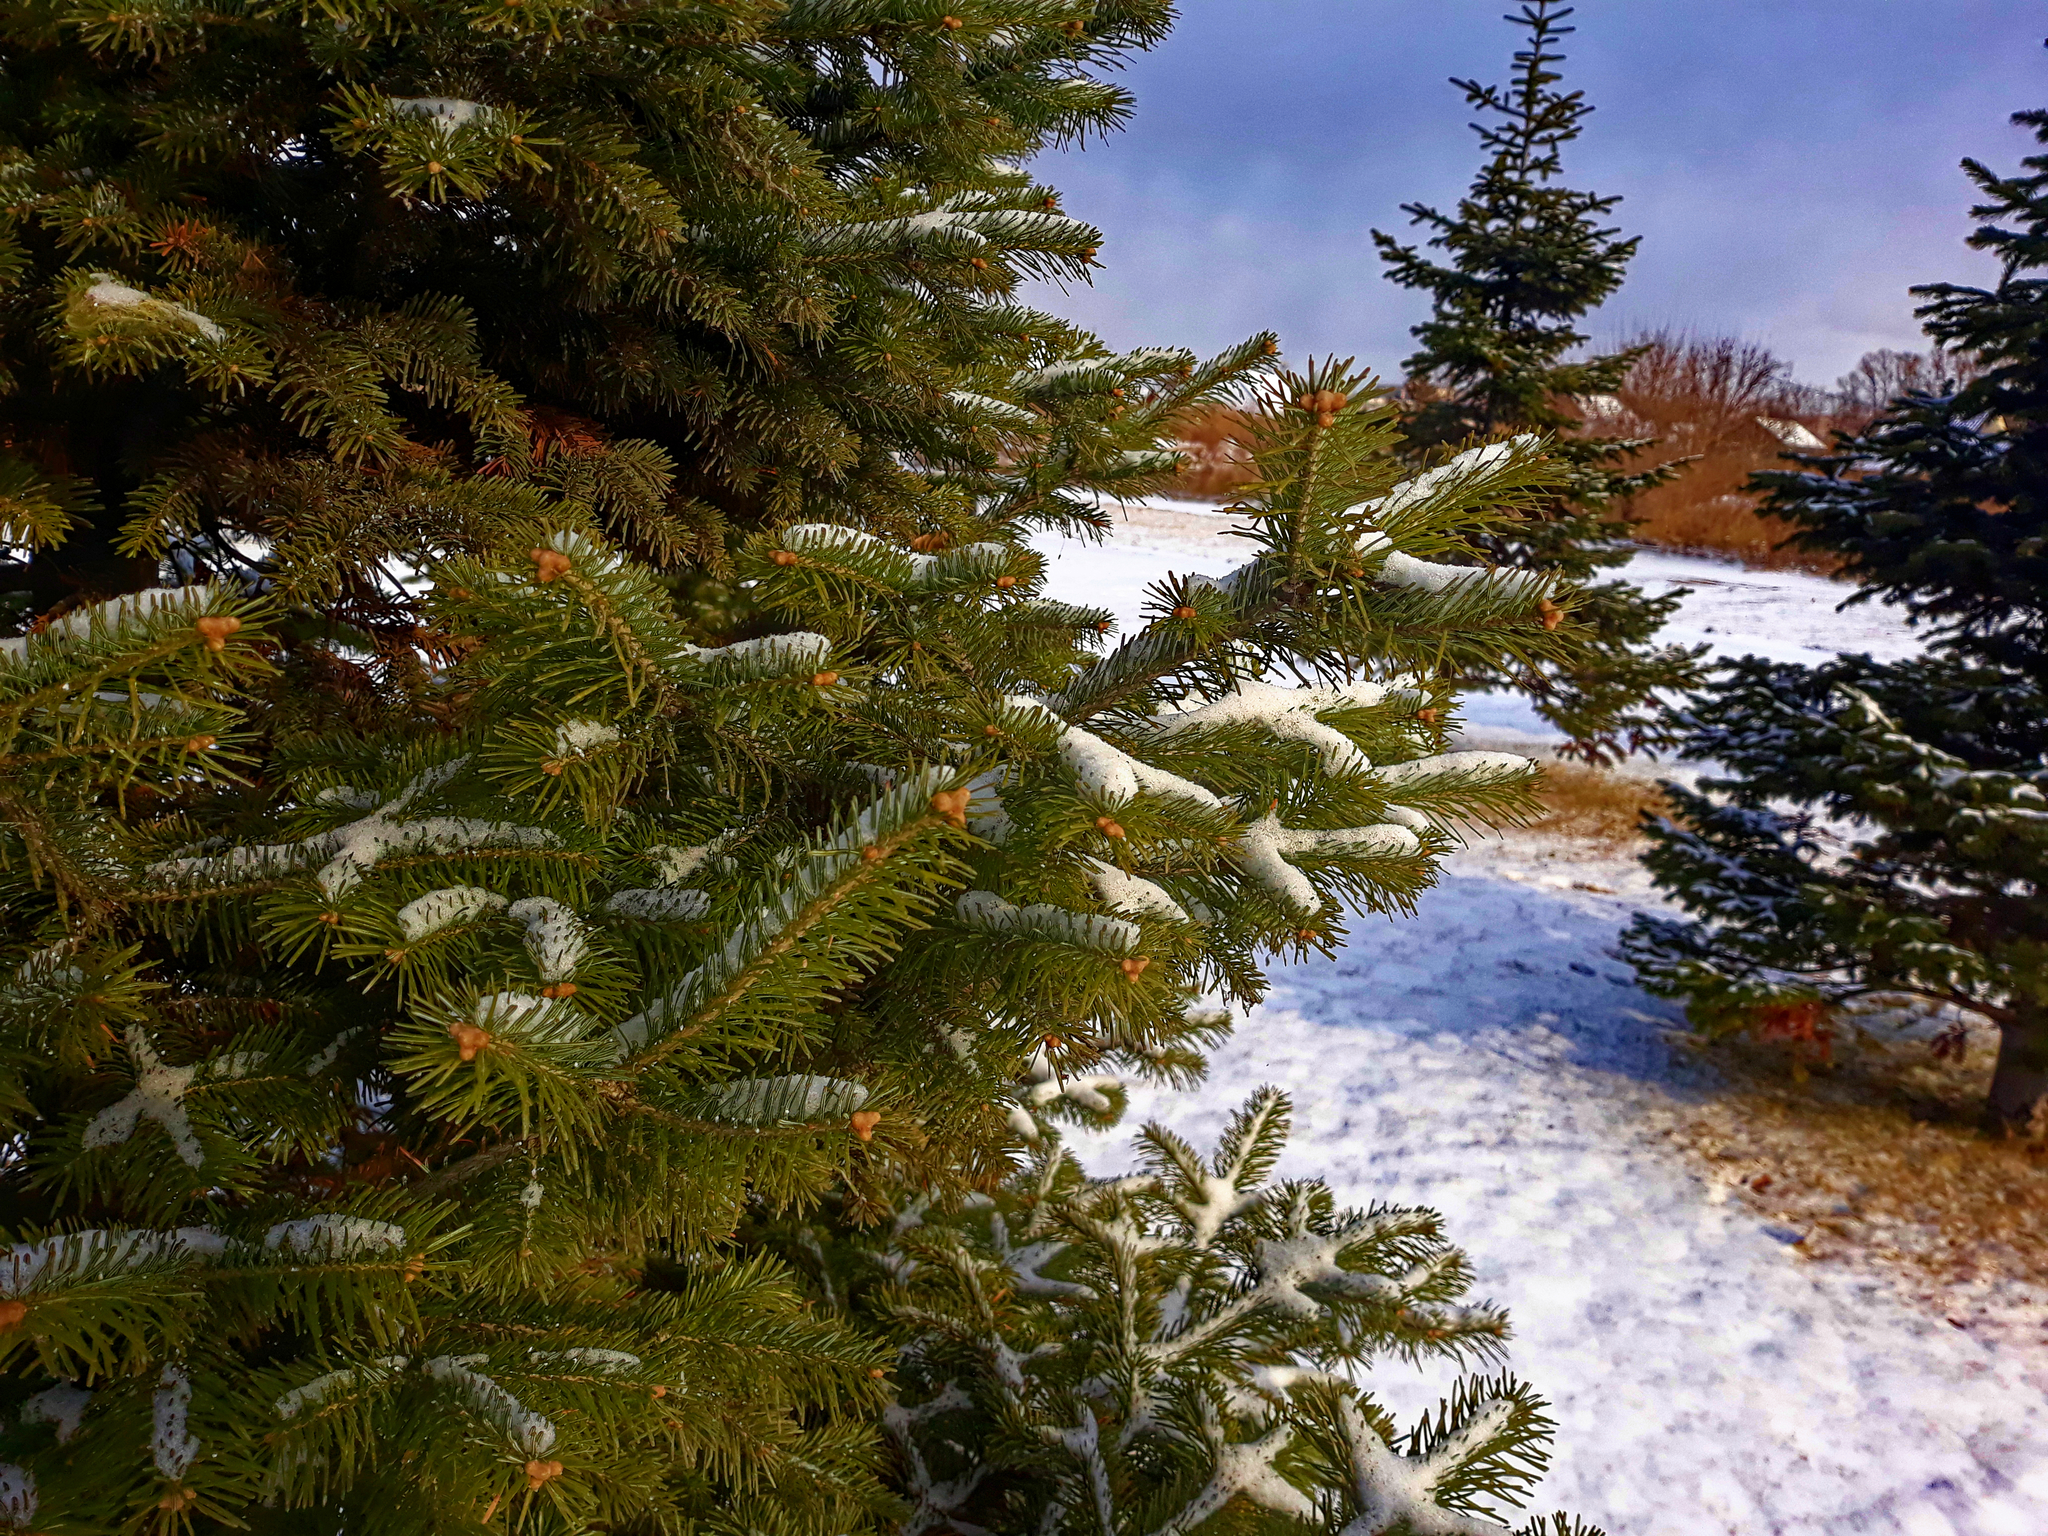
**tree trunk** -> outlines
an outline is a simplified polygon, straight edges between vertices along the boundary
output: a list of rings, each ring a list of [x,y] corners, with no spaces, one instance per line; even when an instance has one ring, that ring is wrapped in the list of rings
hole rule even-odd
[[[1989,1091],[1985,1120],[1987,1129],[1994,1133],[2025,1135],[2032,1131],[2048,1131],[2048,1108],[2042,1108],[2048,1097],[2048,1010],[2021,1005],[2014,1020],[2001,1026],[2000,1046]]]

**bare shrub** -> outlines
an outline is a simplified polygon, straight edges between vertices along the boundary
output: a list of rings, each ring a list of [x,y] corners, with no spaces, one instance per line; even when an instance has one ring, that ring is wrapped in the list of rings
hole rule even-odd
[[[1183,420],[1177,431],[1177,446],[1186,461],[1169,494],[1185,499],[1221,501],[1230,499],[1243,486],[1258,478],[1249,447],[1250,436],[1247,418],[1241,412],[1225,406],[1207,406]]]
[[[1935,348],[1927,352],[1907,352],[1885,348],[1865,353],[1853,370],[1838,379],[1836,394],[1837,426],[1854,431],[1885,410],[1893,400],[1914,393],[1939,394],[1968,383],[1982,373],[1981,365],[1972,354]]]
[[[1735,558],[1754,567],[1832,570],[1834,562],[1778,547],[1794,530],[1782,521],[1757,515],[1758,497],[1745,488],[1753,472],[1781,466],[1787,452],[1817,450],[1836,423],[1833,397],[1791,379],[1789,364],[1758,342],[1666,330],[1641,334],[1629,344],[1643,350],[1620,391],[1585,413],[1588,431],[1653,437],[1657,442],[1638,456],[1643,466],[1678,457],[1691,460],[1677,479],[1633,497],[1623,511],[1637,522],[1633,536],[1646,544]]]
[[[1819,451],[1836,431],[1858,431],[1903,393],[1947,390],[1976,376],[1980,368],[1970,355],[1937,350],[1918,354],[1888,349],[1869,352],[1832,392],[1793,381],[1788,364],[1759,342],[1662,330],[1642,334],[1630,344],[1645,349],[1620,392],[1586,412],[1588,430],[1607,435],[1623,430],[1659,439],[1642,463],[1683,456],[1693,460],[1676,480],[1635,497],[1625,512],[1640,522],[1634,536],[1648,544],[1733,557],[1755,567],[1808,569],[1831,574],[1836,561],[1780,547],[1794,528],[1756,512],[1761,499],[1746,487],[1757,471],[1786,468],[1787,453]]]

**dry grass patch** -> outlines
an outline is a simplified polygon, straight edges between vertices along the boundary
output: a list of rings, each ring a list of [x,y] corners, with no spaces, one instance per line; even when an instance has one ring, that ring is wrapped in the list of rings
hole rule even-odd
[[[1183,499],[1225,501],[1258,477],[1250,450],[1251,422],[1244,412],[1216,404],[1196,410],[1177,425],[1175,445],[1183,457],[1183,466],[1167,494]]]
[[[2048,1291],[2048,1149],[1986,1136],[1975,1128],[1995,1053],[1995,1037],[1979,1030],[1962,1061],[1938,1061],[1923,1038],[1887,1039],[1860,1033],[1839,1041],[1835,1063],[1804,1070],[1783,1047],[1740,1039],[1699,1047],[1702,1056],[1725,1075],[1728,1092],[1682,1113],[1668,1134],[1701,1161],[1717,1199],[1737,1201],[1760,1217],[1802,1258],[1885,1268],[1961,1326],[1970,1325],[1974,1302],[1989,1302],[2010,1317],[2016,1300]]]
[[[1746,488],[1752,474],[1791,467],[1783,457],[1790,451],[1814,451],[1841,425],[1834,396],[1792,381],[1788,364],[1760,345],[1731,338],[1690,335],[1666,330],[1639,335],[1627,344],[1643,350],[1617,395],[1592,400],[1606,409],[1588,414],[1587,426],[1605,436],[1655,438],[1629,467],[1644,467],[1678,458],[1690,460],[1675,480],[1634,497],[1625,509],[1640,543],[1731,558],[1753,568],[1795,568],[1831,573],[1838,561],[1779,548],[1794,527],[1757,513],[1760,498]]]
[[[1746,476],[1748,466],[1728,456],[1698,466],[1703,485],[1681,482],[1654,490],[1638,498],[1637,514],[1643,521],[1633,531],[1638,542],[1681,552],[1731,559],[1750,569],[1793,569],[1831,576],[1840,562],[1830,557],[1802,553],[1779,547],[1794,529],[1778,519],[1758,515],[1754,497],[1731,491],[1701,494],[1710,481],[1730,478],[1729,470],[1739,470]]]
[[[1526,829],[1534,834],[1586,843],[1611,851],[1624,851],[1641,842],[1640,817],[1645,812],[1665,814],[1669,804],[1655,782],[1634,774],[1598,769],[1563,761],[1545,761],[1539,796],[1547,810]]]

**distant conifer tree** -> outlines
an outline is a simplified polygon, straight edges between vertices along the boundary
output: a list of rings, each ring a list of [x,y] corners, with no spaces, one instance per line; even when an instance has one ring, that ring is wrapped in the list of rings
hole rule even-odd
[[[1502,565],[1559,572],[1580,583],[1629,559],[1625,498],[1669,478],[1671,466],[1628,472],[1620,466],[1651,441],[1600,437],[1581,430],[1593,400],[1619,389],[1639,351],[1570,359],[1588,339],[1576,324],[1619,288],[1639,242],[1601,223],[1621,199],[1562,187],[1563,147],[1577,138],[1590,107],[1580,93],[1556,90],[1569,7],[1531,0],[1508,19],[1528,31],[1510,87],[1453,80],[1487,120],[1472,125],[1490,155],[1452,215],[1422,204],[1403,205],[1446,261],[1374,231],[1389,281],[1431,294],[1433,314],[1413,331],[1421,346],[1405,363],[1411,382],[1405,424],[1410,451],[1424,455],[1504,432],[1552,433],[1554,455],[1571,470],[1558,495],[1523,520],[1475,540],[1475,556]],[[1664,731],[1652,694],[1696,681],[1698,652],[1653,643],[1678,597],[1653,598],[1624,581],[1588,585],[1577,618],[1591,638],[1568,667],[1496,668],[1474,677],[1525,691],[1579,753],[1595,760],[1659,743]]]
[[[2002,279],[1989,290],[1943,283],[1915,289],[1928,334],[1941,348],[1968,357],[1976,376],[1962,388],[1903,395],[1870,425],[1794,471],[1759,476],[1769,511],[1799,526],[1795,546],[1839,558],[1859,587],[1850,601],[1896,603],[1930,635],[1930,655],[1894,664],[1849,655],[1815,668],[1745,659],[1679,716],[1687,755],[1725,766],[1697,792],[1674,788],[1678,819],[1653,823],[1649,868],[1696,922],[1641,918],[1627,943],[1651,986],[1687,998],[1695,1019],[1709,1027],[1813,1028],[1831,1009],[1871,997],[1946,1006],[1993,1023],[2001,1040],[1986,1112],[1992,1125],[2048,1133],[2048,741],[2048,277],[2048,155],[2034,155],[2010,178],[1965,161],[1984,198],[1971,244],[2001,257]],[[2016,115],[2048,145],[2048,111]]]

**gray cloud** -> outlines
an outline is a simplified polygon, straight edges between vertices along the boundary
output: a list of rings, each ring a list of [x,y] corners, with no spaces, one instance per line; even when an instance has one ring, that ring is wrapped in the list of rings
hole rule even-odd
[[[1971,192],[1956,164],[1966,154],[2010,170],[2032,139],[2006,122],[2012,111],[2048,104],[2048,9],[2033,0],[1581,0],[1563,74],[1597,109],[1566,156],[1569,185],[1624,196],[1615,221],[1644,240],[1627,285],[1591,323],[1603,339],[1640,326],[1674,324],[1762,339],[1795,362],[1802,377],[1827,383],[1870,347],[1921,345],[1906,288],[1915,282],[1989,280],[1993,263],[1963,247]],[[1145,342],[1215,349],[1263,327],[1280,330],[1289,354],[1343,352],[1394,372],[1427,302],[1382,280],[1367,230],[1405,231],[1402,202],[1454,203],[1478,163],[1465,105],[1446,77],[1502,78],[1519,34],[1500,21],[1501,0],[1188,0],[1176,35],[1126,74],[1140,107],[1128,132],[1039,162],[1073,213],[1103,225],[1108,237],[1094,287],[1038,297],[1123,345]]]

